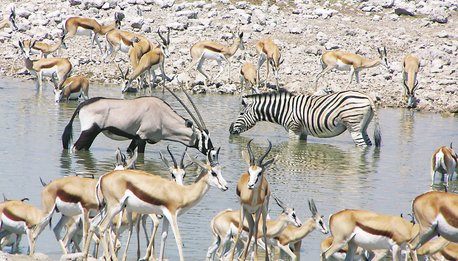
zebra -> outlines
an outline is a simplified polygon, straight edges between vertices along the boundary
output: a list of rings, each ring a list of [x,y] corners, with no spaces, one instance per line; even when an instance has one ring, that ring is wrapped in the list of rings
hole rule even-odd
[[[298,135],[300,139],[306,140],[308,135],[321,138],[326,138],[338,136],[346,130],[350,132],[352,138],[357,146],[371,146],[372,143],[367,133],[367,128],[373,116],[375,119],[375,127],[374,132],[375,146],[380,148],[381,140],[381,135],[378,116],[374,103],[370,97],[358,91],[342,91],[327,95],[319,96],[294,95],[284,90],[277,92],[255,94],[243,96],[242,102],[243,108],[238,117],[230,126],[229,131],[232,134],[239,134],[248,130],[254,126],[257,121],[267,121],[279,124]]]

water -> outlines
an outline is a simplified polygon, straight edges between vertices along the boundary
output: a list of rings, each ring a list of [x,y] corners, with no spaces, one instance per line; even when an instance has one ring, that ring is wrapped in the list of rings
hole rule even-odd
[[[230,188],[226,193],[212,188],[200,203],[178,219],[184,245],[184,255],[187,260],[204,260],[208,245],[212,242],[209,222],[220,211],[227,208],[237,209],[239,205],[235,193],[235,186],[239,176],[248,167],[241,155],[248,141],[254,137],[253,146],[256,156],[266,149],[268,138],[274,145],[270,156],[278,156],[277,160],[267,175],[273,192],[281,199],[294,207],[303,221],[311,216],[306,199],[314,199],[319,212],[327,218],[330,214],[346,208],[366,209],[394,215],[410,212],[411,201],[417,195],[430,189],[430,158],[435,148],[458,141],[458,120],[453,117],[443,117],[438,114],[420,113],[397,109],[380,109],[382,133],[382,147],[379,152],[373,148],[363,149],[355,147],[348,133],[329,139],[320,139],[309,137],[308,143],[289,137],[287,132],[280,126],[263,122],[240,136],[229,136],[228,127],[239,113],[240,101],[239,96],[205,95],[192,95],[205,120],[215,146],[221,146],[220,161],[224,167],[223,174]],[[42,187],[39,177],[46,181],[67,175],[82,174],[98,176],[113,168],[115,150],[119,146],[124,152],[130,141],[119,142],[111,140],[102,135],[98,135],[89,152],[70,153],[63,151],[60,138],[64,128],[77,106],[76,102],[54,104],[51,86],[45,87],[41,93],[36,90],[32,81],[1,79],[0,84],[0,116],[3,127],[0,137],[0,158],[1,174],[0,192],[10,199],[28,197],[31,205],[40,206],[40,195]],[[155,145],[147,145],[145,155],[138,160],[138,168],[166,176],[167,171],[159,158],[159,151],[165,152],[166,145],[170,143],[176,155],[181,154],[185,147],[180,144],[163,141]],[[302,243],[301,260],[319,260],[319,242],[326,236],[315,230]],[[37,251],[46,253],[57,260],[60,255],[60,249],[51,230],[47,229],[38,238]],[[89,96],[121,97],[119,86],[97,86],[91,85]],[[170,235],[167,241],[166,254],[170,260],[178,260],[174,236]],[[167,93],[164,98],[181,114],[185,115],[184,109]],[[191,183],[197,175],[195,167],[190,169],[185,182]],[[271,216],[276,217],[281,209],[271,201]],[[74,130],[75,140],[79,135],[79,121],[75,119]],[[129,259],[134,261],[136,245],[131,244]],[[24,236],[21,249],[26,252],[27,241]],[[196,150],[190,149],[190,155],[200,155]],[[373,129],[371,124],[369,131],[371,138]],[[154,93],[162,95],[162,90]]]

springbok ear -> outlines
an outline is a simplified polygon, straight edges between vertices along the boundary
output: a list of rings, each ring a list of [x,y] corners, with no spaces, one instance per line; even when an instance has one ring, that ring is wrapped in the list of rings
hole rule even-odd
[[[245,33],[241,32],[239,34],[239,38],[243,38],[243,34]]]
[[[383,47],[385,57],[386,55],[387,57],[387,51],[386,47]]]
[[[138,157],[138,153],[136,150],[132,156],[128,161],[126,165],[126,169],[136,169],[135,164]]]
[[[33,48],[35,45],[37,41],[38,40],[33,40],[31,43],[30,48]]]
[[[22,51],[24,47],[23,45],[23,41],[22,40],[18,40],[18,46],[19,46]]]

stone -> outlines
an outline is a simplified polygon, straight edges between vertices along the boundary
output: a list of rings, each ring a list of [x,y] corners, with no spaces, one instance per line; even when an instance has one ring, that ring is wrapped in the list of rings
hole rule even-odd
[[[81,0],[68,0],[68,1],[72,7],[73,6],[79,5],[83,2]]]
[[[141,29],[144,23],[144,21],[143,17],[139,16],[137,16],[132,19],[131,18],[130,24],[132,28]]]
[[[167,27],[172,29],[173,30],[183,31],[187,29],[188,28],[188,24],[186,22],[186,24],[178,22],[171,22],[173,23],[169,23],[166,25]]]
[[[184,10],[182,11],[177,12],[176,11],[175,16],[180,17],[185,17],[189,19],[196,19],[198,14],[198,11],[194,10]]]

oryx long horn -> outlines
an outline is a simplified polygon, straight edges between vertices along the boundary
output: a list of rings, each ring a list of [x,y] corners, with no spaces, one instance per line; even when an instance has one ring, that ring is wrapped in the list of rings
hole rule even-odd
[[[270,140],[268,140],[269,146],[264,155],[259,158],[258,162],[258,166],[261,166],[264,159],[268,154],[270,151],[272,147],[272,144]]]
[[[162,40],[164,45],[167,45],[167,41],[162,35],[160,32],[160,30],[158,27],[157,32],[157,33]]]
[[[251,145],[250,145],[253,139],[251,139],[247,144],[247,149],[249,154],[250,162],[250,166],[254,166],[255,164],[255,160],[251,147]]]
[[[283,202],[278,198],[274,195],[272,195],[276,202],[278,206],[282,208],[284,211],[287,207],[285,203],[284,205],[284,202]]]
[[[198,127],[199,129],[204,130],[204,129],[197,119],[189,109],[179,97],[166,86],[164,85],[163,87],[171,93],[180,103],[185,109],[192,118],[195,123]]]
[[[180,86],[183,91],[187,97],[194,109],[200,121],[201,125],[205,131],[205,129],[207,129],[202,117],[200,113],[195,104],[188,93],[187,93],[183,87],[184,86]]]
[[[178,168],[177,162],[176,161],[173,155],[170,150],[170,145],[167,145],[167,150],[169,153],[171,157],[174,164],[174,168]]]
[[[180,162],[180,168],[185,169],[184,163],[184,159],[187,151],[187,147],[186,147],[182,155]]]

